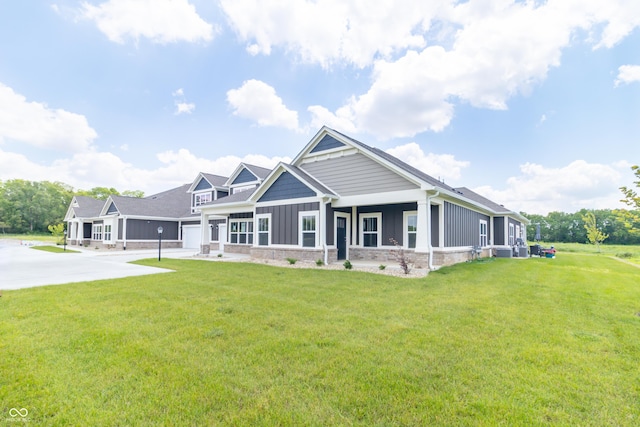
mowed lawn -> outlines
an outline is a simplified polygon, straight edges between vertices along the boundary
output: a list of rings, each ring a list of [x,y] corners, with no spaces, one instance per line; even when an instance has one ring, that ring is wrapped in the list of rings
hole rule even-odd
[[[31,425],[111,426],[116,425],[365,425],[525,425],[640,426],[640,268],[600,256],[564,253],[553,259],[492,259],[444,268],[421,279],[407,279],[342,270],[280,268],[254,264],[162,259],[161,266],[175,269],[176,273],[3,292],[0,303],[0,421],[9,420],[11,408],[26,408]],[[145,265],[158,265],[157,260],[146,260]]]

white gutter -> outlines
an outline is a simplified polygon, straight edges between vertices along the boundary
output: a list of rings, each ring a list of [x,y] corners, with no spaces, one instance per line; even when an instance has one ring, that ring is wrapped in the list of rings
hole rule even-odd
[[[427,204],[428,226],[430,228],[428,231],[428,246],[429,252],[428,263],[428,267],[431,272],[434,269],[433,264],[433,251],[431,231],[432,229],[431,221],[432,223],[431,210],[431,199],[436,197],[441,193],[437,190],[434,195],[430,195],[427,191]]]
[[[328,265],[328,249],[326,241],[327,231],[328,231],[326,226],[327,224],[327,207],[331,200],[329,197],[325,202],[323,199],[322,210],[320,213],[321,219],[321,224],[323,224],[322,243],[323,248],[324,252],[324,265]]]

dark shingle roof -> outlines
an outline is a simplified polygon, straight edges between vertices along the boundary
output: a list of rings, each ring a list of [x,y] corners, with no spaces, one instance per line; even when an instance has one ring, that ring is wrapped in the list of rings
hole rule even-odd
[[[191,196],[187,191],[191,184],[186,184],[181,186],[159,193],[142,198],[129,197],[125,196],[111,196],[113,202],[121,215],[128,215],[158,217],[177,218],[190,215]]]
[[[242,164],[251,172],[256,176],[261,179],[265,178],[271,173],[272,169],[270,169],[258,166],[245,163]]]
[[[205,173],[201,173],[201,175],[205,177],[213,186],[218,187],[223,187],[226,182],[229,178],[213,174]]]
[[[510,212],[510,210],[499,204],[490,200],[483,196],[465,187],[460,187],[455,189],[454,189],[457,193],[475,202],[483,205],[489,208],[495,212],[502,212],[506,213]]]
[[[88,218],[95,217],[99,216],[102,209],[106,201],[97,199],[87,196],[75,196],[75,199],[79,206],[73,208],[76,217],[83,218]]]

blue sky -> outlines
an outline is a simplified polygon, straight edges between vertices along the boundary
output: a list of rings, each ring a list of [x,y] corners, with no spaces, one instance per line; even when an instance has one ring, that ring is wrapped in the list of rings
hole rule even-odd
[[[453,186],[466,186],[514,210],[535,213],[621,207],[619,187],[633,182],[630,166],[640,162],[640,2],[633,0],[572,0],[518,1],[498,0],[438,1],[252,0],[64,0],[56,1],[0,1],[0,180],[20,179],[61,181],[81,190],[101,186],[157,192],[192,181],[200,171],[228,176],[241,160],[268,167],[291,160],[324,124],[394,155]]]

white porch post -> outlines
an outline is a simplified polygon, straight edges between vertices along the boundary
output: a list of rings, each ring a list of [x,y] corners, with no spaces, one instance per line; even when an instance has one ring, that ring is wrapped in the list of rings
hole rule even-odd
[[[357,241],[357,245],[360,246],[362,245],[362,242],[358,241],[358,221],[359,221],[357,213],[357,207],[353,205],[352,209],[351,218],[351,228],[350,232],[351,232],[350,240],[350,245],[355,246]]]
[[[415,252],[420,252],[425,253],[429,252],[430,226],[431,221],[430,214],[430,210],[426,200],[418,200],[417,219],[416,242]]]
[[[201,214],[201,240],[200,253],[207,256],[210,252],[210,243],[211,237],[210,239],[211,234],[209,224],[209,215],[202,211]]]

